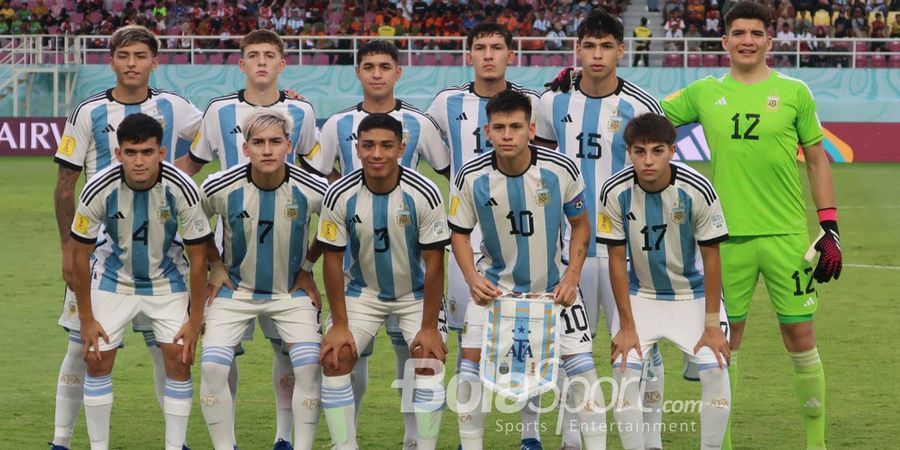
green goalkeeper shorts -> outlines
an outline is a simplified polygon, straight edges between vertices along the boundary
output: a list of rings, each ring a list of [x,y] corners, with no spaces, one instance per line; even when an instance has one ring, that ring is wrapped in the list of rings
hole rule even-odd
[[[722,276],[725,306],[730,321],[746,320],[759,275],[763,276],[772,305],[780,323],[793,323],[811,320],[818,304],[815,282],[812,277],[813,267],[805,261],[804,257],[809,245],[808,237],[804,234],[792,234],[788,235],[744,236],[733,236],[721,244]]]

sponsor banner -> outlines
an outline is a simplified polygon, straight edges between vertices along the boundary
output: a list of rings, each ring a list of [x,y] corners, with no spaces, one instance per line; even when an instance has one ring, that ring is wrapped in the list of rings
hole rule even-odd
[[[0,156],[51,156],[55,153],[65,126],[66,118],[0,118]]]

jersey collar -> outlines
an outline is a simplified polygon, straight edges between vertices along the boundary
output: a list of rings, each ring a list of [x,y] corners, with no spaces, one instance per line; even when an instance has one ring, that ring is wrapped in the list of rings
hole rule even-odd
[[[368,114],[372,114],[372,112],[366,111],[363,107],[363,102],[361,102],[356,105],[356,108],[357,112],[364,112]],[[400,99],[395,99],[395,105],[393,111],[400,111],[402,107],[402,103]]]
[[[530,154],[530,163],[528,167],[521,173],[513,175],[504,173],[498,166],[497,161],[496,152],[491,152],[490,154],[491,158],[490,158],[492,169],[495,170],[508,177],[513,178],[519,177],[525,174],[529,169],[537,164],[537,148],[533,145],[529,144],[528,147]]]
[[[670,175],[670,179],[667,185],[661,189],[657,191],[650,191],[643,188],[639,183],[637,174],[637,170],[635,168],[634,175],[634,185],[638,186],[641,189],[646,193],[651,194],[656,194],[660,193],[664,191],[675,184],[678,167],[675,165],[670,163],[669,166],[671,170]]]
[[[128,189],[134,192],[143,192],[150,191],[160,183],[162,182],[163,178],[163,164],[161,161],[159,165],[159,170],[157,179],[155,183],[149,187],[145,189],[140,189],[134,188],[128,184],[125,175],[125,170],[124,165],[120,165],[119,176],[122,184],[128,187]]]
[[[373,195],[388,195],[394,191],[400,183],[403,176],[404,168],[401,164],[399,167],[398,165],[399,171],[399,175],[397,178],[397,183],[387,192],[381,193],[373,191],[368,185],[366,179],[365,173],[360,168],[361,174],[362,182],[366,189],[370,191]]]
[[[133,103],[127,103],[121,102],[117,100],[113,97],[113,92],[114,88],[109,88],[106,92],[106,97],[109,102],[117,103],[123,105],[139,105],[145,102],[151,98],[153,94],[152,89],[148,87],[147,92],[147,97],[143,100]]]
[[[255,106],[266,107],[270,107],[276,104],[284,102],[286,99],[285,91],[279,90],[279,97],[277,101],[271,104],[265,105],[257,105],[253,104],[246,100],[245,95],[245,89],[242,89],[237,92],[238,100],[243,103],[247,103],[248,105]]]
[[[260,191],[270,192],[278,190],[282,186],[289,181],[290,175],[290,168],[286,163],[285,168],[284,178],[280,184],[274,188],[268,189],[263,188],[256,184],[252,178],[251,164],[247,162],[245,171],[245,175],[249,183],[250,183]]]
[[[605,96],[595,97],[597,96],[591,96],[583,92],[580,87],[580,78],[576,80],[574,88],[583,95],[588,98],[595,99],[601,99],[616,95],[616,96],[620,94],[623,88],[624,84],[624,80],[620,77],[617,76],[617,86],[615,90],[611,93]]]
[[[475,80],[474,80],[469,83],[468,84],[468,92],[480,98],[484,99],[488,99],[491,97],[486,97],[478,95],[475,91]],[[511,90],[512,88],[512,84],[510,81],[506,81],[506,90]]]

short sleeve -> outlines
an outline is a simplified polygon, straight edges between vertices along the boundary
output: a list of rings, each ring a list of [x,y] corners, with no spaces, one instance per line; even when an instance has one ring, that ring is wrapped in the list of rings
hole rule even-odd
[[[798,104],[797,115],[795,121],[795,127],[797,131],[799,141],[801,146],[805,148],[820,142],[824,138],[823,134],[822,127],[817,114],[816,107],[812,94],[808,87],[804,84],[798,91]]]
[[[675,127],[699,121],[699,115],[692,97],[695,84],[696,82],[671,94],[662,100],[660,104],[666,116]]]
[[[205,211],[203,202],[199,190],[190,178],[185,177],[180,180],[185,185],[183,189],[175,190],[180,194],[176,196],[176,206],[181,224],[181,234],[186,245],[193,245],[198,244],[210,238],[212,234],[209,219]],[[185,195],[191,196],[194,198],[186,198]]]
[[[330,119],[324,124],[319,136],[318,143],[305,155],[304,160],[306,165],[322,176],[326,176],[332,172],[339,153],[339,145],[335,120]]]
[[[215,146],[211,139],[213,138],[215,130],[218,128],[217,120],[214,113],[212,115],[208,109],[206,114],[203,118],[197,132],[192,139],[192,143],[189,155],[191,159],[202,164],[210,163],[215,158]]]
[[[555,129],[553,127],[552,106],[554,95],[552,91],[546,91],[540,98],[537,103],[537,107],[534,109],[536,113],[536,128],[535,137],[540,140],[556,142],[558,140]]]
[[[347,245],[348,239],[348,232],[344,218],[346,214],[344,208],[345,206],[339,197],[332,203],[328,193],[325,197],[326,201],[322,206],[319,218],[317,234],[317,239],[327,250],[334,251],[344,251]],[[331,203],[332,207],[327,206]]]
[[[416,211],[422,211],[418,219],[419,229],[419,244],[424,249],[438,249],[443,248],[449,244],[449,234],[447,218],[442,201],[439,201],[433,209],[425,201]]]
[[[74,123],[70,120],[66,122],[66,125],[54,158],[54,162],[73,170],[80,171],[84,166],[88,150],[94,145],[93,138],[91,131],[90,115],[88,111],[82,111],[76,117]]]
[[[436,123],[430,117],[426,117],[419,120],[421,128],[417,150],[421,157],[438,173],[444,173],[450,170],[450,157],[449,150],[442,137],[442,134]]]
[[[203,116],[201,112],[191,103],[185,100],[184,99],[181,103],[178,119],[179,130],[178,137],[192,143],[201,127]]]
[[[295,146],[295,153],[301,157],[309,154],[313,151],[316,144],[317,136],[315,111],[312,106],[304,105],[304,111],[303,122],[300,129],[300,135],[298,141]]]
[[[477,224],[477,217],[474,206],[474,201],[470,183],[467,177],[456,177],[459,178],[453,186],[451,190],[449,213],[449,222],[450,226],[453,231],[468,234],[474,229]]]
[[[580,172],[576,170],[576,175],[574,179],[566,178],[568,182],[563,193],[563,203],[564,211],[567,217],[573,217],[581,214],[585,209],[584,195],[585,187],[584,181]]]
[[[694,237],[699,245],[709,245],[727,240],[728,236],[728,231],[723,212],[718,198],[715,198],[711,204],[706,202],[702,197],[693,201],[694,209],[693,213],[694,221]]]
[[[612,197],[607,198],[605,206],[600,198],[598,200],[596,226],[595,234],[597,243],[609,245],[624,245],[626,242],[626,236],[624,227],[621,206],[618,198]]]
[[[426,114],[434,120],[441,132],[443,138],[447,140],[447,136],[449,128],[446,110],[446,96],[440,94],[435,97]]]
[[[96,242],[99,232],[99,228],[105,216],[105,202],[102,195],[92,195],[89,200],[83,195],[76,210],[73,222],[71,228],[71,236],[80,242],[88,244],[92,244]]]

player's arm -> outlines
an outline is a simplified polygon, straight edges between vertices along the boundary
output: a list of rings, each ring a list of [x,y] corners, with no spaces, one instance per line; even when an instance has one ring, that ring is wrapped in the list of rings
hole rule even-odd
[[[551,90],[542,94],[537,103],[537,107],[534,109],[536,117],[535,123],[536,129],[534,143],[536,145],[552,149],[556,149],[558,146],[556,132],[553,126],[552,102],[553,94]]]
[[[207,268],[208,243],[212,243],[212,239],[209,235],[207,240],[184,245],[190,265],[189,277],[190,281],[190,305],[188,321],[184,324],[175,338],[176,343],[179,339],[183,339],[182,358],[182,364],[193,364],[196,346],[203,323],[204,311],[206,300],[206,289],[208,281]]]
[[[591,236],[591,229],[589,219],[586,212],[581,212],[579,215],[567,218],[571,228],[571,236],[569,248],[569,263],[565,272],[557,287],[554,290],[556,301],[564,306],[569,306],[574,303],[577,298],[578,288],[578,284],[583,266],[586,258]]]
[[[716,356],[720,368],[724,368],[730,357],[730,349],[728,341],[720,325],[720,313],[722,277],[719,244],[717,243],[699,245],[704,271],[704,289],[706,293],[705,304],[705,318],[703,334],[694,349],[695,354],[704,346],[709,347]]]
[[[625,371],[628,353],[633,349],[637,352],[639,360],[643,358],[631,308],[627,264],[626,244],[622,243],[614,244],[608,243],[607,247],[609,259],[609,275],[620,323],[619,330],[612,340],[611,362],[615,364],[621,355],[621,365],[620,370]]]
[[[310,298],[313,304],[317,309],[321,310],[321,297],[313,276],[314,265],[323,253],[323,249],[319,243],[313,238],[307,250],[305,259],[301,264],[301,269],[297,274],[290,291],[294,292],[302,289]]]
[[[109,344],[109,338],[99,322],[94,318],[91,299],[91,285],[90,258],[95,246],[100,224],[106,214],[105,207],[105,200],[93,196],[94,201],[86,204],[83,197],[70,227],[70,249],[72,257],[73,271],[73,281],[72,288],[76,296],[80,325],[80,330],[83,343],[83,357],[88,358],[91,347],[95,350],[90,354],[100,362],[99,342],[102,337]]]
[[[432,358],[444,362],[448,350],[440,334],[438,321],[441,308],[444,285],[444,251],[442,247],[438,248],[423,249],[421,254],[425,264],[424,297],[423,312],[421,326],[410,346],[411,355],[421,358]]]
[[[200,162],[200,160],[195,158],[191,156],[190,152],[176,159],[174,163],[176,167],[191,176],[195,175],[197,173],[202,169],[206,162]]]
[[[346,346],[350,348],[351,355],[354,359],[358,358],[356,345],[349,327],[349,323],[346,308],[346,301],[344,293],[343,251],[336,251],[326,250],[324,254],[323,269],[323,275],[326,293],[328,300],[332,325],[324,337],[321,348],[320,365],[338,370],[339,366],[339,352]]]
[[[63,165],[59,165],[56,186],[54,192],[54,202],[55,212],[60,238],[62,257],[62,272],[64,280],[69,287],[73,287],[74,270],[70,244],[68,245],[71,227],[75,214],[75,189],[80,170],[74,170]]]
[[[475,266],[470,235],[474,227],[478,225],[478,220],[474,208],[472,196],[469,192],[470,186],[458,175],[451,189],[451,194],[449,220],[449,226],[451,230],[451,246],[454,256],[468,286],[473,300],[477,304],[483,306],[487,304],[495,298],[501,295],[501,291],[491,282],[479,274]]]

